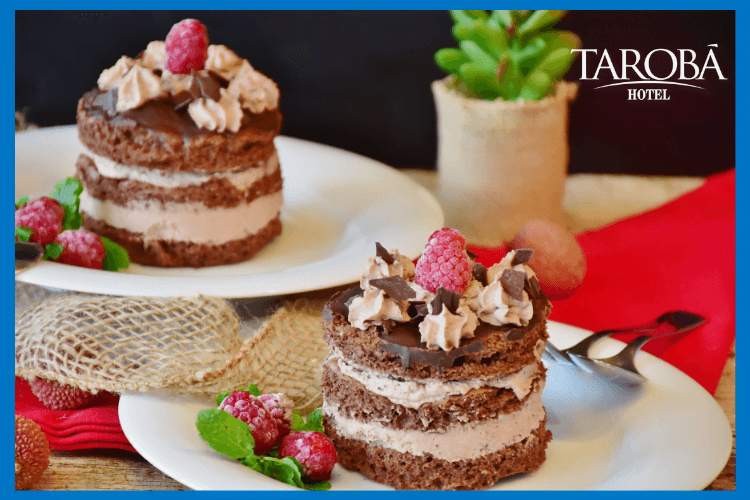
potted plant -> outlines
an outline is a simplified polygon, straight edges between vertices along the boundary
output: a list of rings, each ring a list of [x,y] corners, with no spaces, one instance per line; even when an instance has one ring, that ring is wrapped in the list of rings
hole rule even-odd
[[[551,29],[567,11],[540,10],[534,11],[470,10],[466,11],[450,11],[454,24],[452,32],[460,47],[440,49],[435,55],[435,61],[449,76],[431,84],[437,108],[439,194],[446,212],[447,225],[460,229],[471,243],[493,246],[510,240],[527,219],[542,218],[563,224],[562,198],[569,156],[567,135],[568,103],[576,97],[577,85],[561,80],[575,59],[572,50],[581,47],[580,39],[573,33]]]

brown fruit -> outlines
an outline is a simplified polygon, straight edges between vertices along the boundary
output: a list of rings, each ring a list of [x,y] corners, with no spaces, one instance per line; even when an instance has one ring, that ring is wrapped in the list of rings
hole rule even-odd
[[[543,292],[551,299],[563,299],[572,296],[581,284],[585,276],[587,267],[584,252],[572,234],[559,225],[543,220],[531,220],[524,225],[511,243],[512,249],[529,248],[535,251],[528,264],[536,274]]]
[[[33,421],[15,414],[15,490],[25,489],[40,479],[49,464],[50,449],[48,441],[40,426]]]

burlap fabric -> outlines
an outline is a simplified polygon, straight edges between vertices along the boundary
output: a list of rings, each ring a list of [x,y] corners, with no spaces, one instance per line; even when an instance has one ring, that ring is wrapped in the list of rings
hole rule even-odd
[[[322,399],[319,385],[322,362],[329,353],[322,339],[321,318],[323,300],[243,301],[207,297],[179,298],[119,297],[53,291],[32,285],[16,282],[15,374],[23,378],[41,377],[95,392],[104,390],[114,392],[166,389],[179,393],[210,395],[254,382],[263,392],[284,392],[293,400],[298,410],[304,413],[321,405]]]

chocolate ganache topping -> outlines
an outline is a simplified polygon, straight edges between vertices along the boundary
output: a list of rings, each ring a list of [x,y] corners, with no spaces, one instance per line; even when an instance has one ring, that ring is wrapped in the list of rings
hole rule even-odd
[[[379,348],[386,352],[396,354],[405,368],[421,363],[429,364],[439,369],[455,366],[465,358],[483,350],[487,339],[500,333],[508,341],[517,341],[523,338],[533,314],[533,302],[544,300],[533,272],[525,264],[531,256],[531,250],[511,251],[501,262],[488,269],[476,262],[473,266],[474,278],[463,295],[440,287],[434,295],[412,282],[413,276],[408,267],[405,273],[401,265],[397,270],[393,265],[398,259],[391,259],[392,254],[400,256],[396,250],[387,251],[378,243],[375,257],[370,258],[368,275],[363,276],[360,285],[334,296],[329,303],[325,315],[338,314],[348,319],[353,326],[362,330],[371,330],[380,340]],[[392,272],[391,276],[379,277],[372,275],[374,270]],[[366,306],[369,301],[377,307]],[[482,320],[487,316],[491,321]]]
[[[187,74],[173,74],[164,68],[164,42],[154,41],[135,59],[124,56],[112,67],[103,71],[98,81],[98,88],[84,94],[83,104],[89,114],[100,117],[112,124],[135,124],[159,131],[166,130],[188,138],[210,131],[221,133],[235,133],[239,130],[251,127],[262,131],[277,129],[280,116],[278,109],[279,90],[274,82],[254,69],[248,62],[223,45],[209,45],[205,68]]]

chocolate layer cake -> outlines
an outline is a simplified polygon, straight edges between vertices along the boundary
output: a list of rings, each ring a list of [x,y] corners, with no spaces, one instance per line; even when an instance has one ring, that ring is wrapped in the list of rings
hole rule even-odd
[[[135,60],[124,55],[115,66],[101,73],[97,88],[85,94],[79,101],[77,115],[79,137],[85,149],[76,163],[77,175],[84,185],[81,204],[84,227],[113,240],[127,249],[132,261],[146,265],[169,267],[200,267],[236,263],[250,258],[281,232],[282,180],[278,157],[272,140],[280,133],[281,117],[278,107],[279,92],[274,82],[254,69],[249,63],[224,46],[209,45],[204,68],[187,74],[173,74],[164,68],[165,43],[153,41]]]
[[[335,295],[324,307],[323,332],[330,351],[322,376],[325,428],[336,447],[341,465],[398,489],[485,489],[506,476],[535,470],[545,461],[545,451],[552,434],[546,430],[546,415],[541,399],[546,372],[540,358],[547,342],[546,319],[550,311],[550,303],[540,290],[534,273],[525,265],[529,252],[510,252],[502,262],[488,269],[473,263],[474,274],[463,295],[441,288],[432,294],[414,282],[414,265],[395,251],[385,252],[379,246],[378,255],[370,260],[370,267],[359,286]],[[435,336],[435,324],[441,325],[442,332]]]

